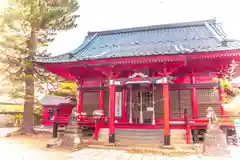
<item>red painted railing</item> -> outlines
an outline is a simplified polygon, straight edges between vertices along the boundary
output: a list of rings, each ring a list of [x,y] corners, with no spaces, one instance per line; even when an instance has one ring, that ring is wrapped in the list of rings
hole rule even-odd
[[[95,120],[103,119],[107,119],[104,117],[88,116],[79,116],[81,117],[77,118],[77,123],[82,126],[89,124],[94,124],[95,122]],[[55,122],[59,124],[66,125],[67,125],[69,120],[69,116],[58,116],[54,118],[53,122]]]
[[[94,133],[94,139],[97,140],[98,140],[98,135],[101,127],[103,127],[103,124],[105,120],[106,122],[106,117],[104,116],[79,116],[77,119],[77,124],[81,126],[87,127],[91,127],[95,128]],[[54,124],[58,126],[66,126],[68,124],[69,120],[70,117],[68,116],[55,116],[54,120],[53,121]],[[56,137],[56,132],[54,136]]]

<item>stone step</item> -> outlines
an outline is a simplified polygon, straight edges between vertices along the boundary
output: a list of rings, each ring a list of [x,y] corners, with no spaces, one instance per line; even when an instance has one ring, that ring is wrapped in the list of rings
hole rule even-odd
[[[152,130],[140,129],[134,129],[136,130],[130,129],[117,129],[116,132],[116,140],[121,144],[126,145],[130,145],[139,144],[137,145],[143,144],[147,144],[158,145],[162,143],[163,141],[163,130],[157,129]]]
[[[130,132],[122,133],[116,132],[115,135],[131,136],[140,136],[138,137],[143,136],[161,136],[164,134],[162,133],[146,133],[148,134],[144,133],[137,133],[139,132],[133,133],[128,133]]]
[[[157,142],[163,142],[163,137],[140,137],[142,138],[138,137],[132,137],[120,136],[122,137],[117,136],[116,139],[116,141],[123,142],[123,141],[127,141],[137,143],[144,142],[146,144],[155,144]],[[174,144],[185,144],[186,142],[186,140],[184,139],[171,139],[171,143]]]
[[[170,140],[171,144],[185,144],[186,142],[186,140],[171,140],[171,142]]]
[[[128,135],[143,136],[158,136],[163,135],[163,131],[151,131],[153,132],[142,130],[131,130],[125,129],[127,130],[116,130],[116,135]]]
[[[121,144],[126,144],[127,146],[127,144],[131,145],[136,144],[154,144],[152,145],[162,144],[163,142],[163,140],[158,140],[160,141],[154,140],[150,140],[144,139],[146,140],[142,139],[134,140],[130,139],[126,140],[128,139],[120,139],[122,140],[117,140],[117,142],[119,142]]]
[[[163,143],[164,135],[163,130],[159,129],[116,129],[115,131],[116,141],[117,141],[124,144],[158,144]],[[185,130],[171,130],[171,144],[185,144],[186,142],[185,134]],[[108,142],[108,130],[106,129],[101,129],[99,134],[100,136],[100,140]]]
[[[163,139],[163,136],[150,136],[152,137],[148,136],[140,136],[142,137],[138,136],[128,136],[118,135],[117,134],[116,139],[128,139],[137,140],[141,139],[146,140],[144,139],[149,140],[159,140]]]

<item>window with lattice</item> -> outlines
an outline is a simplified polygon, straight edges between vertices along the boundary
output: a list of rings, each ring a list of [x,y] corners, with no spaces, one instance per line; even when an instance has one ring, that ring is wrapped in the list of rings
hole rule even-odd
[[[206,105],[206,103],[210,104],[215,103],[219,103],[219,95],[217,90],[213,89],[198,89],[197,91],[198,95],[197,93],[198,97],[198,103],[201,104],[205,103]]]

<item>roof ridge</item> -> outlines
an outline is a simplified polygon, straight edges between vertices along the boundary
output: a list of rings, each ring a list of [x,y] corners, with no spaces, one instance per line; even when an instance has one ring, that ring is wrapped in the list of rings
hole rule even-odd
[[[211,25],[216,32],[225,39],[226,39],[228,38],[228,34],[223,31],[223,29],[220,30],[219,26],[213,25]],[[221,25],[221,27],[222,27],[222,26]]]
[[[91,36],[87,36],[87,38],[85,38],[82,44],[77,48],[69,53],[69,54],[73,54],[71,55],[76,54],[79,52],[83,49],[87,47],[98,35],[96,32],[95,34],[94,34],[90,37]],[[84,44],[85,40],[86,42],[87,40],[89,41]]]
[[[216,20],[215,18],[213,19],[204,20],[198,21],[191,21],[187,22],[173,23],[164,24],[156,25],[145,26],[139,27],[125,28],[121,29],[117,29],[101,31],[94,31],[88,32],[88,36],[95,34],[100,35],[116,34],[118,33],[135,32],[139,32],[147,30],[152,30],[168,28],[186,27],[200,25],[204,25],[205,23],[212,24],[216,24]]]

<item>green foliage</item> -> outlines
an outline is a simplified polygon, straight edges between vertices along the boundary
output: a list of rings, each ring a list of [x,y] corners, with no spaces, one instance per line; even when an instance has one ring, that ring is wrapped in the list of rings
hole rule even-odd
[[[50,94],[51,95],[66,97],[70,99],[73,105],[76,105],[77,103],[77,98],[76,100],[77,95],[78,85],[74,82],[64,82],[58,85],[60,86],[55,90],[51,91]]]
[[[78,9],[78,0],[11,0],[8,7],[3,15],[0,15],[3,19],[0,29],[0,63],[1,67],[0,71],[2,74],[2,79],[11,83],[10,87],[11,89],[11,96],[15,98],[22,98],[25,100],[24,107],[24,118],[23,123],[24,131],[30,132],[32,131],[31,127],[33,122],[32,117],[34,103],[36,102],[35,98],[36,88],[40,91],[44,89],[48,84],[46,81],[58,82],[58,76],[50,79],[46,77],[53,77],[55,76],[37,67],[32,61],[35,56],[49,56],[45,49],[39,47],[47,46],[49,42],[53,42],[56,31],[64,29],[69,29],[76,26],[75,24],[75,20],[78,16],[72,14]]]
[[[45,71],[34,64],[33,64],[31,60],[33,56],[50,56],[50,54],[45,50],[49,43],[53,41],[57,31],[59,30],[72,28],[76,26],[75,19],[79,16],[72,14],[79,8],[77,0],[34,0],[36,1],[28,0],[14,0],[9,2],[9,6],[1,17],[3,17],[3,21],[0,27],[0,71],[2,74],[2,81],[10,81],[11,85],[9,88],[10,95],[14,98],[26,98],[26,93],[24,92],[25,80],[33,80],[36,88],[36,92],[44,92],[45,87],[62,80],[61,78],[57,76]],[[33,74],[25,72],[28,69],[33,70]]]
[[[23,118],[22,114],[17,114],[16,116],[15,114],[14,121],[14,126],[19,127]]]
[[[216,78],[215,80],[219,83],[220,87],[222,87],[224,89],[223,102],[225,104],[229,103],[232,99],[239,95],[240,95],[240,90],[238,88],[234,88],[230,82],[231,81],[227,78]]]

